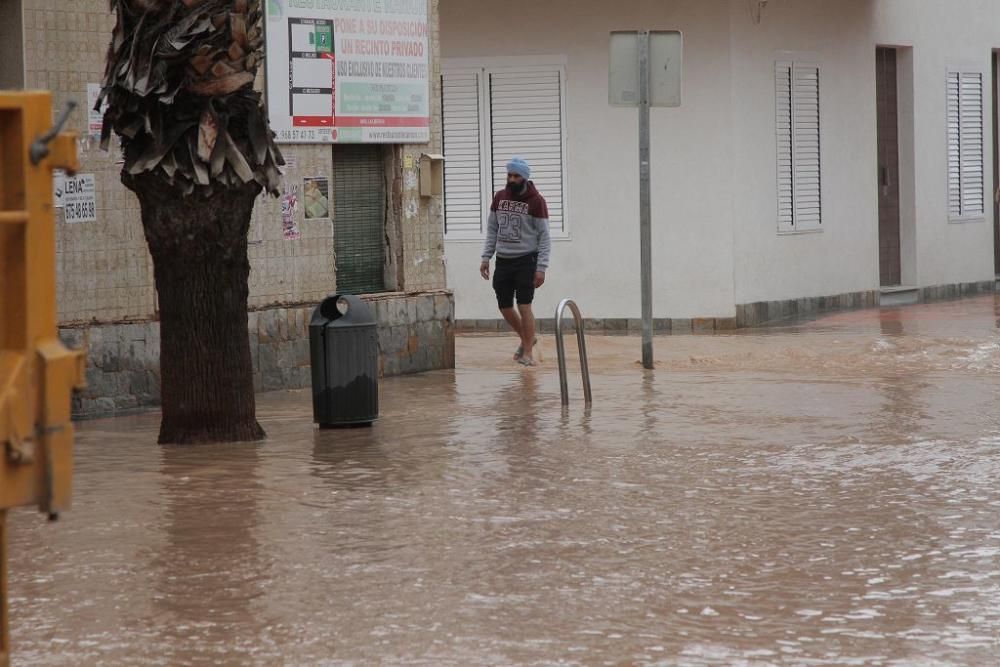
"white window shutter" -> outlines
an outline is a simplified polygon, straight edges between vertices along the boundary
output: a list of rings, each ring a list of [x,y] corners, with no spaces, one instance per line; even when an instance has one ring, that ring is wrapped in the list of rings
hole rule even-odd
[[[961,139],[960,116],[961,76],[957,73],[949,73],[947,81],[947,151],[948,173],[948,201],[949,215],[952,219],[962,216],[961,171]]]
[[[984,163],[984,117],[983,113],[984,91],[983,75],[978,72],[967,73],[949,72],[947,76],[946,105],[948,181],[948,211],[950,219],[979,218],[984,215],[986,202]]]
[[[506,181],[506,163],[514,156],[523,157],[532,168],[532,179],[547,202],[551,230],[564,231],[564,159],[563,94],[564,72],[561,67],[488,70],[490,109],[490,138],[494,191],[502,189]]]
[[[820,70],[819,65],[780,61],[775,64],[775,95],[777,156],[777,212],[779,232],[804,231],[822,229],[822,200],[820,108]]]
[[[794,187],[794,202],[795,226],[797,230],[818,229],[822,221],[820,126],[820,74],[818,66],[794,64],[792,71],[792,96]]]
[[[961,216],[982,216],[985,212],[983,129],[983,77],[981,73],[962,73],[961,78],[960,111],[961,200]]]
[[[789,231],[794,229],[792,131],[792,96],[791,92],[792,74],[792,63],[780,62],[776,64],[775,76],[776,88],[777,179],[778,212],[778,223],[780,231]]]
[[[486,208],[483,188],[482,159],[482,69],[444,71],[442,75],[442,99],[443,137],[445,161],[445,233],[450,238],[478,238],[482,236]]]

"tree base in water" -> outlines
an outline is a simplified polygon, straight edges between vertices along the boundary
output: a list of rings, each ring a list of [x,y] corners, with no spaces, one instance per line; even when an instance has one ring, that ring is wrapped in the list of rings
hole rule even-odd
[[[256,182],[234,189],[197,190],[189,196],[179,196],[154,176],[145,175],[123,179],[139,198],[145,235],[153,259],[161,329],[160,369],[161,373],[162,418],[159,439],[160,444],[184,444],[262,440],[266,435],[256,419],[252,368],[247,321],[249,262],[247,255],[247,235],[254,201],[261,188]]]

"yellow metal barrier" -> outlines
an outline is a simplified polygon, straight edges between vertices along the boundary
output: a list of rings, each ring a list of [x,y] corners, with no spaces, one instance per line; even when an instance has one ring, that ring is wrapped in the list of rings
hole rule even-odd
[[[38,92],[0,93],[0,667],[8,667],[10,651],[8,623],[6,552],[6,510],[11,507],[35,505],[52,519],[69,506],[71,492],[73,431],[71,420],[71,390],[84,384],[83,354],[66,349],[58,339],[56,297],[56,246],[53,201],[53,169],[61,168],[71,173],[77,170],[76,137],[70,133],[61,133],[51,127],[52,111],[51,94]]]

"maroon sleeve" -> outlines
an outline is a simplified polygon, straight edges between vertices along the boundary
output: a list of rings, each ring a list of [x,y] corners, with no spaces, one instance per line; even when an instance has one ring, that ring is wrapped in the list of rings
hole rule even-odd
[[[548,219],[549,215],[546,202],[542,196],[539,195],[533,199],[529,212],[531,216],[537,219]]]

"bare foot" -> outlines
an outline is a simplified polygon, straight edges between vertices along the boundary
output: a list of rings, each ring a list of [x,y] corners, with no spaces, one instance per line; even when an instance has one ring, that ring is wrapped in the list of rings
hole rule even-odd
[[[517,362],[520,362],[524,356],[524,347],[523,343],[519,345],[512,359]],[[537,348],[539,344],[538,338],[536,337],[533,342],[533,348]]]

